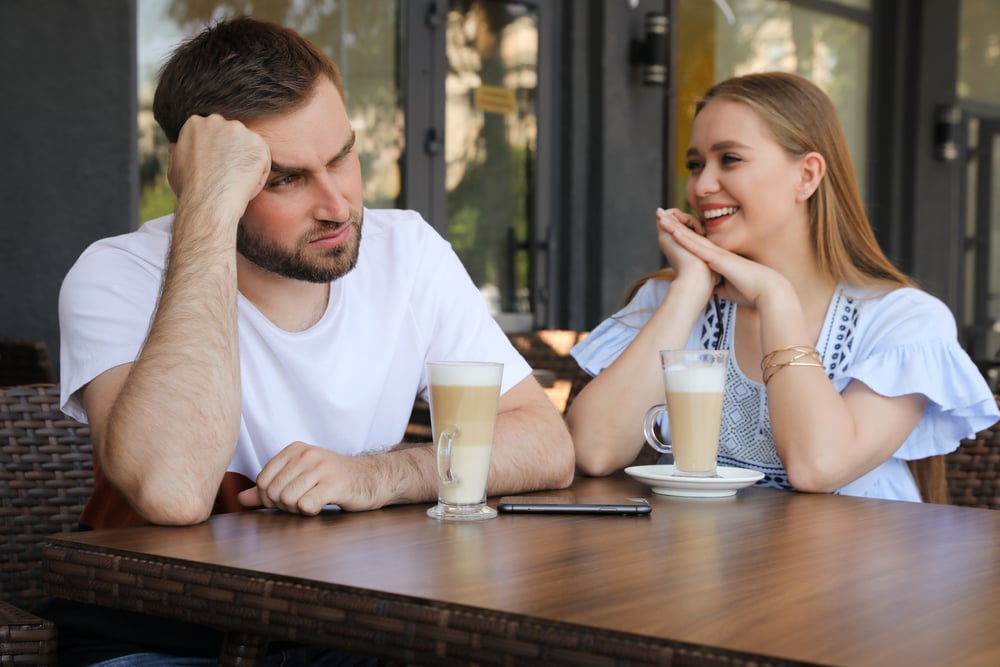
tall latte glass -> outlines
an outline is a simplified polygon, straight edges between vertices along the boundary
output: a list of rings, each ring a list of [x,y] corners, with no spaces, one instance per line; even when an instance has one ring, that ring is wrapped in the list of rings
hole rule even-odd
[[[438,504],[427,511],[431,518],[453,520],[478,520],[496,517],[496,511],[486,504],[487,491],[486,487],[504,364],[485,362],[428,362],[427,367],[430,396],[431,421],[436,450],[438,479]]]
[[[646,414],[644,429],[646,440],[653,448],[663,453],[672,453],[677,474],[687,476],[710,477],[716,475],[718,444],[729,351],[705,350],[664,350],[660,351],[666,402],[652,407]],[[669,419],[670,444],[663,443],[658,436],[656,426],[659,414],[665,410]]]

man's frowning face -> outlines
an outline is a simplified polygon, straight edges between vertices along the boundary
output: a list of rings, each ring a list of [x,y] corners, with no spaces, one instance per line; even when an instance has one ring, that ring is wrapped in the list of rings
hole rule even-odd
[[[341,95],[332,82],[324,77],[318,81],[314,94],[304,105],[293,111],[247,122],[247,127],[261,135],[271,150],[272,168],[264,188],[248,205],[237,231],[237,250],[248,260],[263,269],[290,279],[323,283],[335,280],[353,269],[358,258],[363,217],[363,203],[360,164],[355,148],[355,140]]]

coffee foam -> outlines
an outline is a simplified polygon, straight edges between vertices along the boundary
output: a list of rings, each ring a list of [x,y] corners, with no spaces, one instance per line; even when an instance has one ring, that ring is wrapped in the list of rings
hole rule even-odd
[[[688,367],[682,364],[675,364],[664,369],[664,378],[666,390],[670,392],[693,392],[708,393],[723,392],[725,385],[725,366],[717,367]]]
[[[502,363],[485,362],[473,364],[469,364],[458,362],[435,362],[428,365],[428,380],[431,385],[480,386],[493,386],[501,384],[503,367]]]

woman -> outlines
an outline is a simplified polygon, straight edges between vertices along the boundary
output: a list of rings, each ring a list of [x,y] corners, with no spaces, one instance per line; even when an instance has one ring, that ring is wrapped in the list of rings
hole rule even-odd
[[[765,73],[733,78],[714,86],[697,106],[687,158],[690,175],[685,195],[693,215],[676,209],[656,211],[658,244],[673,270],[650,275],[625,308],[598,326],[572,353],[593,379],[572,404],[567,418],[575,442],[578,466],[583,474],[606,475],[631,463],[642,447],[645,410],[664,399],[658,350],[676,348],[718,348],[731,350],[719,453],[719,465],[758,469],[766,474],[761,484],[788,489],[920,501],[920,494],[905,461],[947,453],[967,437],[1000,419],[994,396],[957,340],[954,318],[944,303],[917,288],[881,253],[863,209],[843,130],[828,96],[804,78],[787,73]]]

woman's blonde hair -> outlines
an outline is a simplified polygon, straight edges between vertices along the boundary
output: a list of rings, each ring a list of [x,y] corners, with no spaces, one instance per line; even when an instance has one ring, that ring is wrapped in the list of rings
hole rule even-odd
[[[817,86],[799,75],[781,72],[766,72],[733,77],[711,87],[696,105],[695,118],[711,101],[723,99],[746,105],[762,119],[786,153],[797,159],[813,151],[822,155],[826,163],[826,172],[817,189],[807,202],[810,233],[821,269],[837,281],[856,286],[882,285],[891,288],[915,285],[914,281],[896,268],[881,250],[864,210],[845,134],[830,98]],[[661,269],[642,278],[629,288],[626,300],[630,299],[641,285],[649,279],[669,277],[670,271]]]

